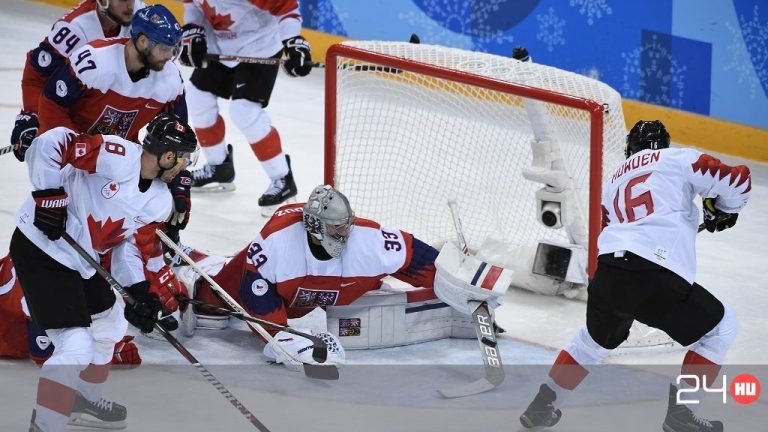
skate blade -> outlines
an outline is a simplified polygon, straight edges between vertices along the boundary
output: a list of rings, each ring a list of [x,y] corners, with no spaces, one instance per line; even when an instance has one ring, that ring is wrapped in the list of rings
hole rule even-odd
[[[79,415],[70,418],[68,425],[78,427],[82,427],[86,428],[110,430],[124,429],[128,426],[126,420],[111,422],[107,422],[96,419],[92,420]]]
[[[289,198],[279,204],[271,206],[261,206],[259,207],[262,217],[268,218],[272,217],[275,211],[279,208],[285,205],[297,202],[296,196]]]
[[[216,193],[233,191],[236,189],[236,185],[233,183],[221,183],[213,182],[201,187],[192,187],[191,190],[195,192],[212,193]]]

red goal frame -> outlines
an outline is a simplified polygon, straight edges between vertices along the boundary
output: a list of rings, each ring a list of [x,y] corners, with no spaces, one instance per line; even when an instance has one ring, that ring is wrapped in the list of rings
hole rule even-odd
[[[589,216],[588,226],[589,234],[588,251],[589,255],[588,274],[592,277],[597,263],[597,238],[602,228],[601,223],[602,161],[603,127],[605,107],[596,101],[495,79],[406,59],[368,51],[338,43],[331,46],[326,54],[325,85],[324,181],[328,185],[335,185],[336,126],[337,122],[337,63],[340,57],[376,65],[388,67],[516,95],[527,98],[566,106],[585,111],[589,114],[590,120],[589,202],[588,209]]]

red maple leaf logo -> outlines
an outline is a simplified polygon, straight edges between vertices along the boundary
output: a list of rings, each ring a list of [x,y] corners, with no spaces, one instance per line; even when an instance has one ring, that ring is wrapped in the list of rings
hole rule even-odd
[[[89,213],[87,220],[92,246],[95,251],[99,253],[105,253],[125,239],[124,234],[127,230],[123,226],[124,218],[112,221],[110,217],[102,224],[101,221],[97,221]]]
[[[743,183],[748,182],[747,188],[741,194],[751,191],[751,177],[749,168],[744,165],[739,165],[732,167],[723,163],[719,159],[707,154],[702,154],[697,161],[692,164],[693,173],[701,171],[702,175],[708,174],[714,177],[719,174],[719,179],[721,180],[730,174],[729,185],[733,185],[736,181],[736,187],[740,187]]]
[[[215,7],[209,5],[207,0],[203,0],[202,4],[202,8],[203,12],[210,23],[215,30],[223,31],[227,31],[231,26],[234,22],[231,18],[231,14],[221,15],[218,14]]]

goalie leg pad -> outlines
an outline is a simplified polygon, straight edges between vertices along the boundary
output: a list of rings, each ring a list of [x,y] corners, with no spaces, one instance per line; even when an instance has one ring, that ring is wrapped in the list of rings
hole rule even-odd
[[[312,341],[304,337],[289,333],[284,331],[279,331],[275,336],[272,342],[265,345],[263,353],[267,357],[277,363],[285,364],[289,369],[293,369],[297,365],[296,361],[286,355],[283,351],[274,345],[279,343],[285,351],[301,362],[311,364],[318,364],[312,357],[313,345]],[[311,331],[311,334],[319,338],[326,343],[328,354],[327,359],[325,363],[332,364],[343,364],[345,361],[345,352],[343,346],[336,336],[328,332],[321,332]],[[310,331],[295,329],[306,333]]]

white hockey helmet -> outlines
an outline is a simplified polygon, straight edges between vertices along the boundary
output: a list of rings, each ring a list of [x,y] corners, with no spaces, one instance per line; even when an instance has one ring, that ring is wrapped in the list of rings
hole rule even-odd
[[[340,256],[345,246],[352,229],[355,215],[345,195],[328,185],[320,185],[313,190],[303,209],[303,223],[305,228],[313,237],[317,239],[328,254],[335,258]]]

